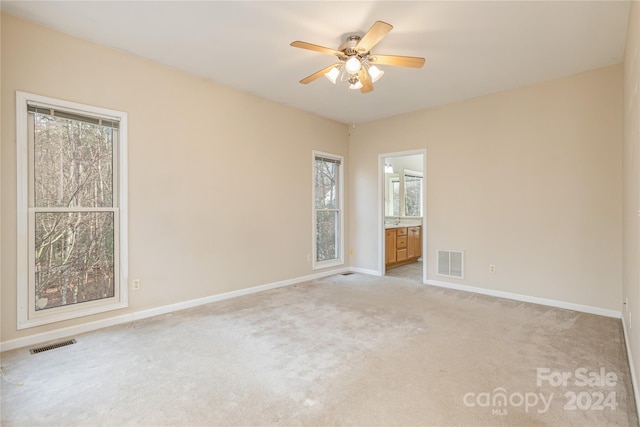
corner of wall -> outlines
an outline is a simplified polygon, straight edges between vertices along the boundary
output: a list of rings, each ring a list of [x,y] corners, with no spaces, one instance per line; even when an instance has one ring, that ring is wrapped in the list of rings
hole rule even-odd
[[[622,319],[628,356],[638,412],[640,417],[638,379],[640,375],[640,365],[634,366],[633,359],[637,360],[640,353],[640,298],[640,244],[640,92],[640,23],[640,2],[631,1],[624,60],[624,96],[622,172],[623,180],[623,296],[624,306]]]

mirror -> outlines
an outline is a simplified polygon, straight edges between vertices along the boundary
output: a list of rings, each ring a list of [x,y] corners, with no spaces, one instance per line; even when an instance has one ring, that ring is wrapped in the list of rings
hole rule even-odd
[[[400,182],[399,175],[391,173],[389,174],[385,174],[386,185],[385,210],[385,216],[400,216]]]
[[[423,179],[422,155],[414,155],[410,156],[392,157],[385,159],[385,216],[390,217],[404,217],[417,218],[422,217],[423,213],[422,211]]]

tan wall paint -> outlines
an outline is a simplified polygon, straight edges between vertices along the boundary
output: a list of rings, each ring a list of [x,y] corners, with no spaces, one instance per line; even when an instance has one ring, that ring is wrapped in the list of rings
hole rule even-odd
[[[635,370],[636,378],[640,379],[640,330],[640,248],[640,52],[640,3],[632,1],[625,54],[624,73],[624,140],[623,163],[623,230],[624,242],[623,258],[624,262],[623,275],[623,294],[628,300],[628,309],[623,310],[623,318],[626,324],[631,346],[632,353],[635,358]],[[640,395],[635,397],[640,400]]]
[[[378,270],[377,225],[377,155],[381,153],[427,148],[427,175],[428,262],[434,266],[436,248],[466,249],[466,277],[462,284],[619,310],[622,293],[621,247],[622,67],[615,66],[559,80],[357,126],[347,148],[347,127],[260,99],[126,54],[74,38],[4,14],[2,18],[2,134],[1,161],[2,341],[61,327],[313,273],[305,255],[311,252],[310,225],[310,153],[313,148],[347,157],[347,194],[351,228],[345,247],[354,249],[351,266]],[[20,332],[15,332],[15,89],[129,112],[130,277],[142,279],[142,291],[130,294],[130,309]],[[497,265],[497,274],[488,274],[489,263]],[[277,187],[280,191],[272,195],[263,188]],[[429,279],[443,280],[430,270]]]
[[[2,241],[3,231],[2,222],[3,198],[5,197],[1,197],[4,193],[2,190],[2,157],[1,140],[0,143],[0,286],[2,282],[1,282],[3,267],[2,269],[3,261],[2,263],[3,255],[2,257],[3,247]],[[1,93],[2,71],[2,24],[1,13],[0,15],[0,95]],[[0,138],[3,138],[2,129],[2,103],[0,99]],[[2,298],[1,285],[0,287],[0,310],[2,306]],[[0,323],[2,321],[1,312],[0,314]],[[0,333],[1,335],[1,323],[0,324]],[[0,335],[0,342],[2,341]]]
[[[354,250],[351,266],[379,271],[378,240],[378,154],[427,148],[427,245],[428,279],[437,280],[614,310],[621,310],[621,180],[622,66],[617,65],[553,81],[473,99],[450,105],[359,125],[350,135],[351,177],[351,240]],[[456,280],[435,276],[436,249],[460,249],[465,251],[465,280]],[[496,274],[489,274],[489,264],[496,264]]]
[[[2,341],[121,314],[313,274],[307,255],[311,253],[311,152],[315,149],[344,156],[348,172],[348,129],[345,125],[305,113],[174,70],[143,59],[72,37],[4,14],[2,18],[2,214],[1,218],[2,282]],[[15,90],[24,91],[129,112],[129,277],[141,279],[142,290],[130,293],[128,309],[16,332],[16,237]]]

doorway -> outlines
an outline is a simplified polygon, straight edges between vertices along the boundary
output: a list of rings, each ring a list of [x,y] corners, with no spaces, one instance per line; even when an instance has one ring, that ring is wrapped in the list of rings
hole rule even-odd
[[[426,149],[383,154],[379,155],[379,205],[380,209],[379,222],[380,271],[382,276],[386,275],[424,283],[427,277],[426,246]]]

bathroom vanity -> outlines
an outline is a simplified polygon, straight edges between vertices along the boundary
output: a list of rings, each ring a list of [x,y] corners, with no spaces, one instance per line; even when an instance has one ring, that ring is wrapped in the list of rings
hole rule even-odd
[[[413,226],[389,225],[385,227],[385,261],[386,269],[388,269],[401,265],[417,261],[422,255],[422,226]]]

